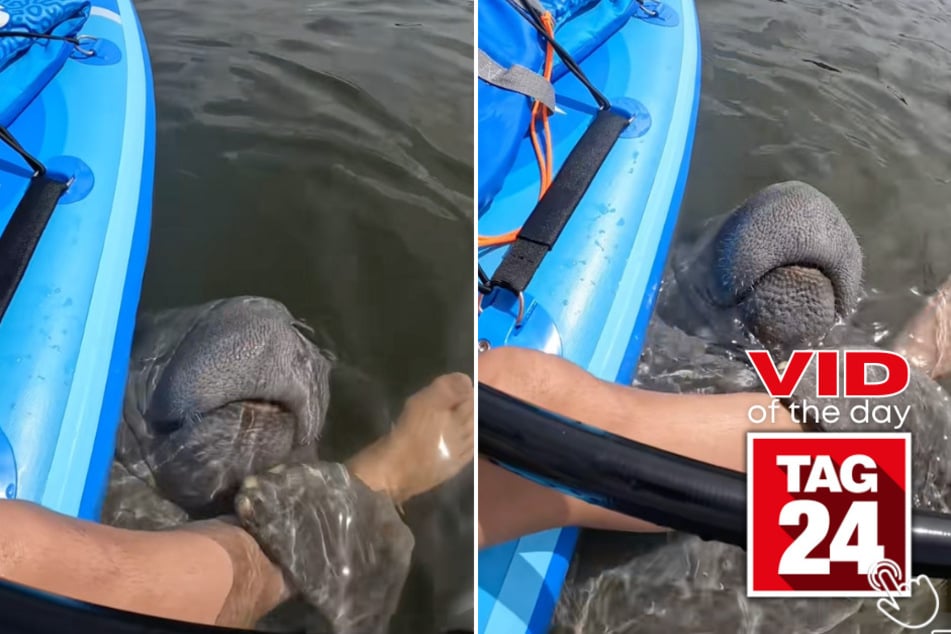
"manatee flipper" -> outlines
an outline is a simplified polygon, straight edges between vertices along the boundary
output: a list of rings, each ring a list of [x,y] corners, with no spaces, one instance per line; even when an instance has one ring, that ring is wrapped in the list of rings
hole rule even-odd
[[[332,624],[335,634],[383,634],[396,610],[409,570],[414,542],[412,533],[401,520],[391,500],[383,494],[372,491],[338,463],[318,463],[278,467],[260,475],[247,478],[236,496],[235,509],[242,524],[255,538],[269,557],[280,565],[299,595],[318,610]]]
[[[106,497],[103,506],[101,517],[102,523],[116,527],[137,530],[163,530],[179,526],[189,521],[187,513],[173,503],[161,497],[153,487],[128,471],[120,462],[114,460],[111,470]]]
[[[762,385],[748,363],[737,358],[732,352],[698,337],[690,335],[656,318],[650,322],[640,360],[634,385],[647,390],[671,393],[720,393],[762,391]]]

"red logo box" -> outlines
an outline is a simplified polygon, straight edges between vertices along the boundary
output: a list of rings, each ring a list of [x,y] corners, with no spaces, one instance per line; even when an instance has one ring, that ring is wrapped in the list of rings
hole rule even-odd
[[[899,582],[911,579],[911,439],[908,433],[754,433],[747,434],[747,588],[749,597],[885,597],[889,595],[871,580],[868,572],[887,564]],[[906,589],[891,596],[910,596],[910,589]]]

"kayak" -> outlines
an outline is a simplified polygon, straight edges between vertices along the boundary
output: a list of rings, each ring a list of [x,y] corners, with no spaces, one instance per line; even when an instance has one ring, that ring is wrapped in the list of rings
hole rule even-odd
[[[150,64],[144,36],[130,0],[0,0],[0,134],[0,188],[0,262],[5,270],[18,269],[18,275],[2,274],[0,295],[4,300],[0,325],[0,497],[29,500],[70,516],[98,520],[110,468],[126,379],[134,322],[140,295],[149,237],[155,146],[155,113]]]
[[[612,2],[591,0],[517,0],[479,0],[479,172],[478,176],[480,292],[478,326],[479,350],[509,345],[540,350],[564,357],[602,379],[631,385],[658,291],[687,180],[700,94],[700,36],[694,0]],[[575,547],[578,530],[570,527],[532,535],[479,552],[479,632],[485,634],[542,633],[549,627]],[[550,65],[545,60],[550,39],[561,46]]]

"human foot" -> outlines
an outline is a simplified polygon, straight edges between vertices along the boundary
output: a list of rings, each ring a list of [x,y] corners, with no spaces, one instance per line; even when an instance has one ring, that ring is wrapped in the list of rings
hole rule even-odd
[[[242,525],[257,541],[270,558],[283,568],[291,584],[306,602],[318,609],[332,625],[335,634],[374,634],[384,632],[397,606],[409,569],[414,542],[412,533],[401,520],[391,500],[382,492],[373,492],[342,465],[334,463],[318,463],[312,465],[278,466],[263,474],[246,478],[236,498],[235,508]]]
[[[920,370],[933,378],[941,377],[951,371],[951,278],[949,278],[928,301],[925,307],[915,315],[895,341],[894,350],[901,354]]]
[[[351,472],[371,489],[386,492],[397,505],[432,489],[453,477],[473,459],[474,397],[472,380],[464,374],[454,373],[438,377],[430,384],[407,399],[400,417],[391,431],[346,463]]]

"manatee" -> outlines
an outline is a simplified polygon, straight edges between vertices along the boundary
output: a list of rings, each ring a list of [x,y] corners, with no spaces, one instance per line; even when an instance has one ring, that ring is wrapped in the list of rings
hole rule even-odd
[[[817,398],[817,380],[815,364],[810,364],[788,403],[808,423],[823,431],[836,432],[892,432],[894,428],[887,425],[855,422],[849,414],[855,406],[867,401],[872,405],[883,404],[909,411],[900,431],[910,432],[912,437],[912,501],[914,508],[945,513],[951,511],[951,416],[951,399],[946,391],[930,377],[914,366],[911,367],[909,385],[902,393],[886,398],[849,398],[842,396]],[[880,382],[886,378],[885,368],[875,365],[866,369],[869,382]],[[822,420],[821,409],[833,404],[842,415],[835,420]],[[844,368],[840,368],[839,384],[844,386]],[[840,352],[851,349],[845,346],[829,348]],[[868,350],[871,346],[862,346],[861,350]],[[819,406],[806,409],[805,405]]]
[[[238,513],[266,553],[282,566],[304,605],[292,620],[307,631],[357,632],[382,632],[394,612],[410,566],[414,538],[387,495],[371,491],[339,464],[322,461],[317,443],[327,420],[335,358],[306,337],[308,329],[279,302],[259,297],[238,297],[141,316],[137,324],[113,467],[102,515],[103,523],[139,530],[162,530],[197,520],[235,513],[235,496],[240,492]]]
[[[281,462],[295,448],[314,445],[325,423],[330,396],[329,381],[334,359],[303,336],[304,328],[280,302],[256,297],[238,297],[141,316],[137,324],[115,454],[116,462],[195,518],[230,512],[234,493],[243,478]],[[112,495],[106,506],[107,517],[116,498]]]
[[[694,245],[675,250],[657,305],[657,318],[690,334],[720,345],[745,347],[756,342],[781,353],[794,347],[821,343],[838,321],[848,318],[857,306],[862,290],[862,252],[851,227],[831,200],[812,186],[796,181],[773,184],[752,195],[728,215],[722,223]]]
[[[676,248],[665,276],[657,308],[649,328],[635,384],[646,389],[682,393],[716,393],[764,390],[744,355],[747,349],[767,349],[778,360],[796,348],[873,348],[871,336],[849,322],[862,296],[862,252],[850,226],[832,201],[804,182],[772,184],[749,198],[694,244]],[[553,632],[637,634],[683,632],[790,634],[898,632],[900,628],[878,613],[873,599],[747,599],[745,550],[735,546],[672,533],[661,538],[621,533],[610,540],[590,531],[582,537],[579,547],[584,556],[575,558],[555,616]],[[913,368],[910,388],[889,403],[911,407],[904,429],[913,433],[913,500],[916,508],[947,511],[951,502],[951,454],[951,410],[946,392],[930,377]],[[815,401],[814,365],[797,387],[790,405]],[[811,419],[814,428],[826,431],[872,431],[866,427]],[[902,607],[909,613],[930,614],[929,596],[916,595],[915,604]],[[842,398],[841,408],[853,405]]]
[[[370,490],[339,463],[279,465],[261,475],[247,477],[237,495],[235,505],[241,522],[261,544],[271,559],[280,564],[308,604],[316,606],[324,617],[330,619],[334,634],[382,634],[386,632],[390,616],[395,612],[410,564],[414,541],[412,533],[402,521],[390,500]]]

